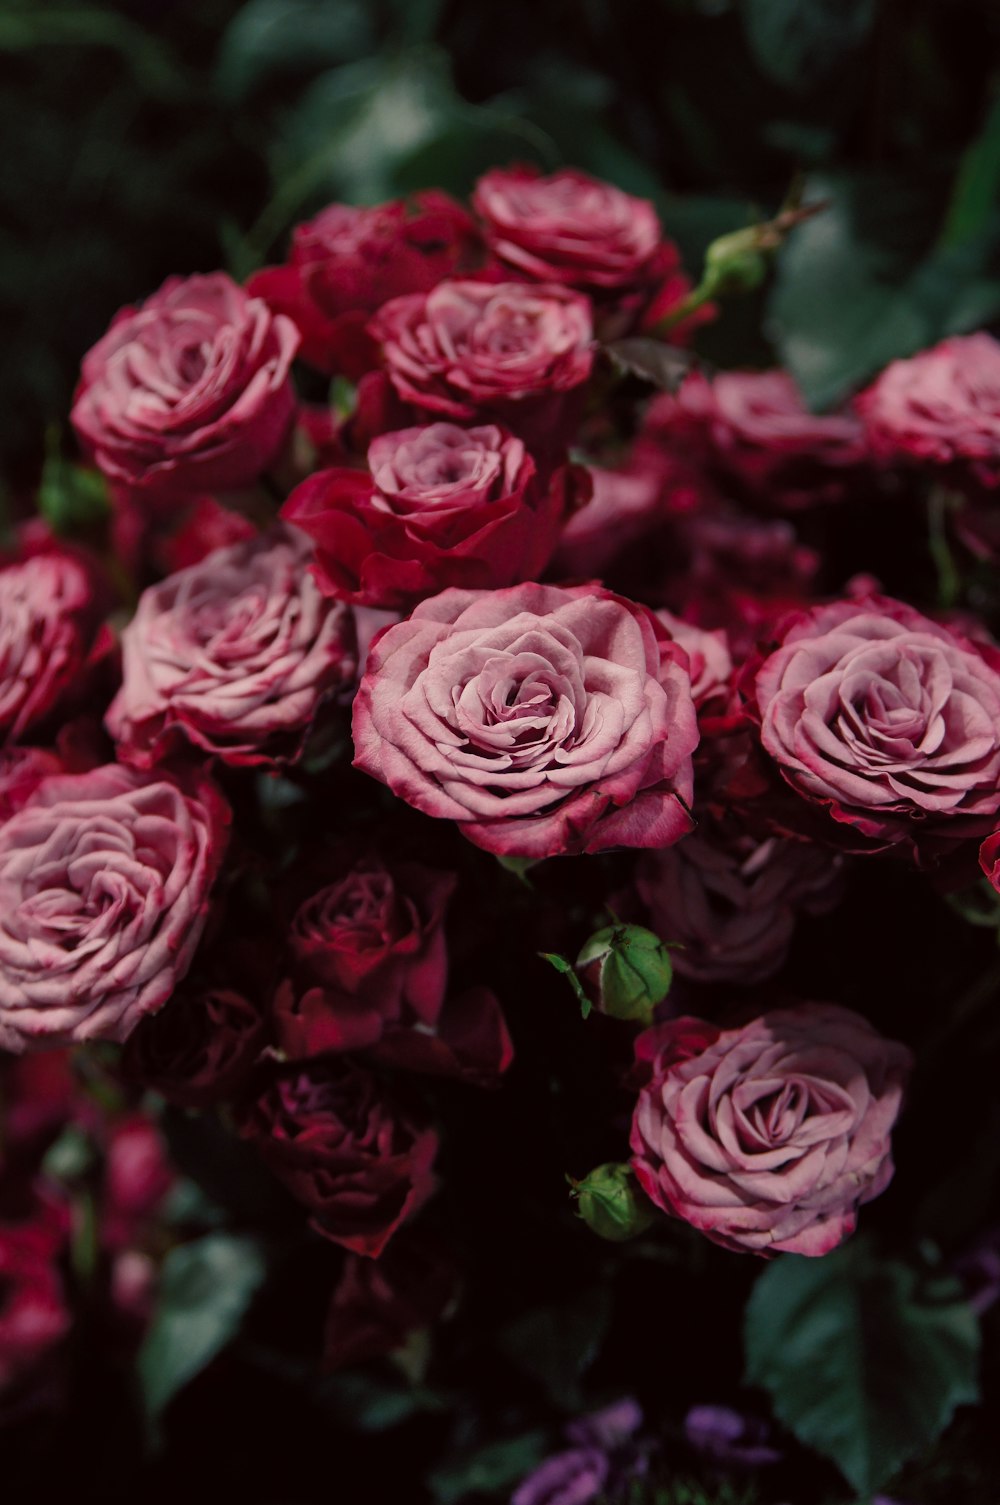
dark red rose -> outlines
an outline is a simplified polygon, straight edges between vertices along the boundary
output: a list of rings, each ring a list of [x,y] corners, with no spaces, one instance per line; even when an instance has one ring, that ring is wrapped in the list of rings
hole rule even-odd
[[[324,1369],[331,1371],[383,1357],[402,1347],[411,1333],[429,1327],[439,1319],[455,1296],[457,1276],[454,1264],[440,1247],[419,1236],[406,1235],[395,1241],[379,1261],[348,1255],[328,1310],[324,1341]]]
[[[357,1253],[377,1258],[396,1230],[419,1210],[435,1188],[432,1167],[439,1143],[434,1130],[416,1123],[385,1096],[376,1077],[352,1063],[337,1062],[282,1072],[246,1112],[240,1126],[273,1172],[312,1213],[311,1225],[325,1237]]]
[[[15,1415],[45,1402],[50,1365],[70,1327],[71,1319],[57,1261],[68,1230],[67,1218],[61,1209],[39,1200],[30,1218],[16,1223],[0,1223],[0,1411],[13,1410]]]
[[[355,380],[378,364],[378,346],[366,331],[367,320],[390,298],[428,291],[444,278],[475,270],[485,259],[485,248],[473,221],[462,207],[440,191],[428,190],[410,198],[367,208],[333,204],[295,229],[288,265],[261,270],[250,278],[247,289],[293,322],[302,336],[301,358],[325,373],[339,372]]]
[[[159,573],[168,575],[193,566],[215,551],[253,538],[257,531],[249,519],[239,512],[226,507],[209,495],[195,500],[183,515],[179,525],[154,550]]]
[[[521,441],[496,425],[467,428],[443,422],[379,436],[367,451],[371,475],[348,469],[331,469],[312,476],[295,489],[282,513],[315,541],[317,578],[328,593],[358,604],[406,609],[447,586],[494,588],[537,577],[549,562],[562,519],[583,487],[576,468],[561,471],[546,485],[539,484],[536,467]]]
[[[225,986],[184,984],[159,1013],[143,1021],[128,1040],[122,1060],[127,1075],[160,1093],[165,1099],[182,1107],[202,1108],[236,1097],[244,1087],[267,1042],[268,1030],[260,1010],[241,993]]]
[[[171,278],[139,308],[123,308],[101,340],[86,354],[71,416],[79,438],[107,479],[156,499],[235,489],[253,482],[276,457],[292,424],[295,400],[289,370],[300,340],[294,325],[219,272],[206,276]]]

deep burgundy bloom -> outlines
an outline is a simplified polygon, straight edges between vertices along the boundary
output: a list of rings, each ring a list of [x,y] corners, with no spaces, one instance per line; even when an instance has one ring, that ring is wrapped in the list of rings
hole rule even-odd
[[[264,1015],[244,994],[226,986],[185,982],[161,1011],[140,1023],[127,1042],[122,1064],[128,1076],[159,1092],[166,1100],[184,1107],[201,1108],[239,1096],[267,1042],[268,1032]]]
[[[429,1327],[440,1318],[455,1295],[458,1277],[454,1262],[443,1248],[418,1234],[399,1236],[377,1261],[348,1254],[330,1303],[324,1337],[324,1367],[331,1371],[383,1357],[402,1347],[412,1333]]]

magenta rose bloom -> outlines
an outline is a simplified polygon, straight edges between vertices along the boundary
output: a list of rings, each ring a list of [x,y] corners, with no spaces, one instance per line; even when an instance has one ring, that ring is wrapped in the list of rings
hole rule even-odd
[[[262,1158],[299,1201],[312,1211],[312,1225],[321,1235],[359,1254],[377,1258],[397,1229],[420,1209],[435,1187],[432,1169],[438,1141],[433,1129],[417,1125],[384,1096],[374,1075],[350,1063],[339,1062],[282,1073],[246,1112],[240,1131],[253,1141]]]
[[[986,332],[950,338],[911,358],[892,362],[857,400],[872,448],[879,457],[891,461],[911,461],[942,470],[959,483],[968,476],[987,488],[1000,485],[1000,343]]]
[[[0,822],[5,821],[24,805],[44,779],[64,771],[61,760],[55,753],[32,747],[0,747]]]
[[[142,1017],[162,1007],[188,968],[206,922],[210,889],[224,853],[229,812],[220,795],[203,775],[183,785],[174,778],[147,776],[113,764],[80,775],[54,776],[42,782],[27,804],[0,828],[0,1047],[16,1052],[98,1039],[125,1040]]]
[[[796,510],[839,499],[869,454],[862,425],[854,413],[810,414],[792,377],[781,369],[761,372],[731,371],[718,373],[711,382],[699,371],[688,375],[675,395],[657,399],[653,429],[670,448],[676,448],[691,461],[697,456],[722,486],[736,487],[764,507]]]
[[[593,326],[588,298],[557,285],[449,280],[439,284],[429,293],[393,299],[382,307],[369,328],[381,345],[388,376],[398,395],[418,409],[462,420],[495,416],[523,435],[525,422],[537,433],[567,427],[564,397],[587,382],[593,365]]]
[[[751,984],[773,975],[785,962],[799,913],[820,914],[831,907],[840,893],[838,859],[825,849],[806,842],[770,837],[762,841],[750,835],[730,836],[711,822],[702,822],[697,831],[671,849],[643,854],[636,872],[636,887],[656,934],[679,947],[670,954],[676,972],[699,981]]]
[[[579,171],[568,168],[544,177],[533,167],[519,166],[489,171],[477,181],[471,202],[484,224],[489,245],[502,260],[533,279],[583,288],[618,289],[634,284],[649,265],[661,242],[660,224],[653,204]]]
[[[1000,654],[992,645],[968,639],[897,601],[876,597],[839,601],[795,616],[782,632],[781,646],[748,674],[749,711],[759,723],[762,746],[793,790],[866,839],[885,847],[904,842],[916,847],[925,838],[983,835],[1000,809]]]
[[[355,763],[427,815],[456,821],[469,840],[500,855],[540,858],[565,853],[597,852],[616,846],[666,846],[691,829],[692,752],[699,738],[685,657],[648,610],[594,585],[567,588],[527,584],[493,592],[444,591],[375,640],[354,706]]]
[[[890,1139],[912,1060],[905,1046],[882,1038],[861,1016],[835,1005],[809,1003],[793,1009],[771,1011],[741,1028],[721,1032],[704,1025],[702,1049],[673,1051],[671,1033],[689,1036],[692,1021],[682,1019],[657,1028],[652,1077],[640,1093],[631,1127],[632,1165],[645,1192],[658,1207],[690,1224],[724,1247],[767,1255],[781,1251],[813,1256],[828,1253],[854,1231],[858,1207],[883,1192],[893,1173]]]
[[[71,418],[81,442],[108,479],[152,497],[169,498],[207,491],[235,489],[253,482],[274,459],[284,443],[295,409],[289,369],[300,340],[292,321],[272,313],[260,298],[252,298],[223,272],[187,278],[171,278],[140,307],[121,310],[102,339],[85,355]]]
[[[294,230],[288,265],[260,270],[249,279],[247,291],[293,321],[302,338],[301,358],[324,373],[340,372],[355,380],[378,365],[378,346],[365,329],[369,319],[388,299],[428,291],[445,278],[476,270],[484,261],[485,249],[480,234],[468,213],[446,194],[431,189],[409,198],[366,208],[334,203]]]
[[[267,534],[221,549],[143,592],[135,616],[123,634],[123,683],[105,719],[122,757],[140,767],[150,767],[186,741],[237,766],[295,760],[325,699],[353,683],[356,665],[353,621],[349,609],[324,597],[309,572],[312,548],[301,532],[281,524]]]
[[[332,469],[313,475],[298,486],[286,503],[282,514],[315,540],[317,578],[330,594],[365,606],[407,608],[448,586],[495,588],[538,576],[550,560],[562,519],[571,503],[575,470],[559,472],[546,487],[539,485],[535,465],[521,441],[495,425],[467,429],[441,422],[382,435],[374,440],[368,451],[370,477],[353,469]]]
[[[15,742],[57,713],[65,715],[68,704],[79,699],[93,668],[108,655],[111,643],[90,570],[74,555],[51,549],[0,569],[0,741]]]

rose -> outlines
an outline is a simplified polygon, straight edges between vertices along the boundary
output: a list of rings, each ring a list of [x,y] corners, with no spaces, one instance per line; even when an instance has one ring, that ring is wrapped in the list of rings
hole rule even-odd
[[[66,1215],[60,1207],[38,1199],[28,1218],[16,1223],[0,1222],[0,1403],[30,1407],[45,1400],[46,1370],[70,1328],[71,1320],[58,1261],[68,1231]]]
[[[294,395],[288,370],[300,340],[293,323],[282,315],[273,315],[261,299],[251,298],[224,273],[170,279],[139,308],[124,308],[84,359],[71,418],[82,443],[108,479],[156,498],[235,488],[250,484],[272,462],[283,443],[293,416]]]
[[[659,610],[656,615],[671,636],[687,654],[691,681],[692,697],[702,723],[734,712],[733,663],[726,632],[722,629],[708,631],[677,617],[665,610]]]
[[[984,332],[950,338],[908,359],[893,361],[856,401],[871,445],[878,457],[892,461],[907,460],[945,471],[949,477],[958,481],[969,478],[987,487],[1000,486],[1000,342]]]
[[[46,778],[26,805],[0,829],[0,1047],[14,1052],[93,1039],[124,1040],[141,1019],[164,1004],[188,968],[207,919],[209,892],[224,853],[228,808],[206,777],[194,774],[186,784],[110,765],[83,774]]]
[[[267,1041],[267,1026],[261,1013],[242,993],[223,986],[185,984],[158,1013],[142,1021],[127,1041],[122,1064],[127,1076],[156,1090],[169,1101],[183,1107],[202,1108],[236,1097],[246,1085]]]
[[[690,829],[691,757],[698,735],[685,657],[646,609],[593,585],[568,588],[527,584],[493,592],[447,591],[417,607],[409,619],[386,630],[374,643],[354,706],[355,763],[427,815],[457,821],[463,834],[479,846],[502,855],[539,858],[570,852],[596,852],[616,846],[665,846]]]
[[[140,1241],[144,1230],[176,1182],[176,1173],[171,1163],[166,1145],[153,1119],[137,1111],[109,1126],[105,1154],[105,1167],[100,1225],[102,1242],[107,1249],[121,1251]]]
[[[881,1038],[863,1017],[835,1005],[809,1003],[793,1009],[771,1011],[742,1027],[723,1032],[703,1024],[701,1049],[693,1044],[690,1019],[655,1027],[652,1076],[640,1094],[632,1121],[633,1168],[645,1192],[660,1209],[684,1220],[727,1248],[769,1254],[782,1251],[814,1256],[827,1253],[854,1231],[858,1207],[881,1193],[893,1175],[889,1135],[898,1114],[912,1056],[903,1045]],[[679,1032],[685,1048],[674,1053],[671,1040]]]
[[[374,1075],[353,1064],[339,1062],[280,1074],[245,1113],[241,1128],[274,1173],[312,1213],[312,1225],[320,1234],[357,1253],[377,1258],[395,1231],[418,1211],[435,1187],[431,1169],[439,1142],[433,1130],[417,1124],[383,1096]]]
[[[557,285],[446,280],[429,292],[393,299],[381,308],[369,328],[380,342],[388,376],[399,396],[420,409],[464,420],[494,416],[525,437],[525,424],[554,448],[568,422],[563,398],[589,380],[593,363],[593,332],[590,305],[585,297]]]
[[[439,1319],[454,1298],[458,1276],[454,1264],[443,1249],[419,1236],[404,1235],[376,1261],[348,1254],[330,1303],[324,1337],[324,1367],[327,1372],[381,1358],[403,1347],[411,1333],[428,1328]]]
[[[289,264],[256,272],[248,281],[248,291],[294,322],[302,337],[301,358],[326,373],[342,372],[354,381],[378,364],[378,348],[366,330],[367,321],[387,299],[428,291],[444,278],[474,270],[485,258],[480,234],[468,213],[444,193],[431,189],[410,198],[364,208],[334,203],[294,230]]]
[[[838,860],[823,848],[804,842],[772,837],[760,840],[748,834],[731,834],[709,820],[702,820],[697,831],[673,848],[643,855],[636,870],[636,887],[656,933],[677,946],[670,956],[677,973],[705,982],[723,981],[746,985],[771,976],[780,969],[788,952],[798,912],[821,913],[835,902],[839,892]]]
[[[32,747],[9,747],[0,749],[0,822],[5,821],[26,803],[43,779],[63,771],[61,760],[55,753]]]
[[[668,448],[677,450],[690,461],[696,456],[722,486],[739,486],[751,499],[770,508],[800,509],[839,499],[868,454],[861,422],[852,413],[812,414],[806,408],[794,379],[782,370],[755,372],[731,371],[719,373],[711,382],[700,372],[689,373],[675,395],[658,398],[651,424]]]
[[[778,649],[747,672],[748,709],[760,727],[761,744],[788,784],[799,794],[866,839],[887,846],[951,834],[957,837],[988,831],[1000,806],[1000,654],[988,643],[971,641],[894,600],[875,597],[840,601],[802,613],[785,624]]]
[[[604,576],[625,549],[657,530],[663,522],[660,477],[645,467],[631,465],[628,469],[614,470],[598,467],[588,468],[592,494],[579,509],[572,512],[560,534],[553,570],[560,577]]]
[[[408,608],[449,585],[490,589],[535,577],[549,562],[561,520],[582,484],[575,479],[580,468],[561,472],[546,486],[539,486],[535,465],[521,441],[495,425],[467,429],[441,422],[382,435],[368,449],[370,477],[354,470],[330,469],[310,477],[297,487],[283,508],[283,515],[315,540],[317,577],[328,593],[362,605]]]
[[[91,573],[77,556],[51,548],[0,570],[0,739],[14,742],[68,706],[88,680],[91,671],[109,654],[111,637],[102,623],[103,612]]]
[[[661,242],[660,224],[653,204],[577,170],[565,169],[546,177],[530,166],[490,170],[477,181],[471,202],[483,222],[490,246],[501,259],[534,279],[584,288],[619,289],[633,285],[652,260]]]
[[[105,719],[124,759],[147,768],[186,740],[234,765],[270,764],[297,758],[324,699],[353,680],[355,664],[353,623],[348,609],[324,598],[307,570],[312,549],[300,531],[280,525],[267,534],[222,549],[143,592],[134,618],[123,633],[123,683]]]

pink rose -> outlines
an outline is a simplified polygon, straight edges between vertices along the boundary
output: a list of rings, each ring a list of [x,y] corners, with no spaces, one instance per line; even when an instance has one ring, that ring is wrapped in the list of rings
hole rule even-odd
[[[371,476],[340,468],[313,475],[295,489],[282,514],[316,541],[317,576],[331,594],[360,604],[407,609],[445,587],[494,588],[537,576],[549,562],[561,520],[572,500],[573,472],[562,471],[545,487],[539,485],[535,465],[521,441],[495,425],[465,429],[443,422],[382,435],[368,449]]]
[[[0,828],[0,1047],[17,1052],[96,1039],[124,1040],[143,1016],[162,1007],[188,968],[206,922],[209,892],[225,848],[228,811],[220,795],[203,775],[184,786],[172,778],[145,776],[116,764],[82,774],[47,778],[24,807]]]
[[[632,465],[627,469],[615,470],[598,467],[588,468],[593,493],[584,505],[570,515],[560,535],[553,570],[561,577],[601,576],[612,566],[624,550],[660,527],[663,520],[660,478],[648,469]]]
[[[355,380],[378,365],[378,348],[366,330],[367,321],[388,299],[428,291],[444,278],[474,271],[485,259],[485,246],[469,214],[446,194],[431,189],[409,198],[366,208],[334,203],[294,230],[289,264],[256,272],[248,281],[248,291],[293,321],[302,336],[301,358],[325,373],[340,372]]]
[[[677,448],[689,461],[696,456],[723,488],[737,486],[756,502],[769,508],[800,509],[839,499],[868,455],[864,432],[858,419],[851,413],[816,415],[809,412],[792,377],[782,370],[720,372],[710,382],[700,371],[688,374],[676,395],[659,397],[651,410],[649,426],[669,448]]]
[[[371,332],[382,344],[387,373],[398,395],[418,408],[461,420],[495,416],[523,435],[525,420],[537,431],[565,427],[564,396],[588,381],[593,363],[593,331],[589,300],[561,286],[455,280],[439,283],[430,293],[397,298],[385,304],[371,323]]]
[[[86,354],[71,416],[79,438],[108,479],[151,496],[165,497],[242,487],[250,483],[277,457],[293,418],[294,396],[289,370],[300,340],[293,323],[282,315],[273,315],[261,298],[251,298],[223,272],[169,280],[139,308],[122,309],[102,339]]]
[[[568,588],[527,584],[493,592],[446,591],[419,606],[408,620],[389,628],[375,641],[354,707],[355,763],[427,815],[454,820],[470,841],[499,854],[541,858],[567,852],[595,852],[618,846],[666,846],[690,829],[691,758],[698,736],[685,657],[648,610],[594,585]]]
[[[79,698],[93,669],[109,654],[112,639],[103,625],[103,608],[90,571],[76,555],[52,549],[0,569],[0,741],[16,742],[55,713],[65,714],[68,705]]]
[[[913,1058],[903,1045],[881,1038],[864,1018],[840,1006],[809,1003],[793,1009],[772,1011],[740,1028],[719,1033],[692,1056],[670,1059],[670,1030],[685,1031],[692,1021],[680,1020],[659,1028],[658,1041],[663,1053],[654,1060],[652,1078],[640,1093],[632,1124],[633,1167],[645,1192],[662,1210],[685,1220],[724,1247],[767,1255],[781,1251],[813,1256],[826,1254],[854,1231],[858,1207],[883,1192],[893,1173],[890,1139]]]
[[[969,476],[988,488],[1000,485],[1000,342],[985,333],[953,337],[909,359],[893,361],[856,401],[872,447],[879,457],[892,461],[908,460],[939,468],[948,468],[957,481]]]
[[[471,202],[484,224],[490,246],[501,259],[534,279],[584,288],[620,289],[634,283],[651,261],[661,242],[660,224],[654,205],[577,170],[565,169],[544,177],[533,167],[519,166],[489,171],[477,181]]]
[[[0,749],[0,822],[5,821],[24,805],[42,781],[50,775],[64,771],[61,760],[55,753],[32,747],[10,747]]]
[[[988,643],[974,642],[897,601],[873,597],[839,601],[798,615],[785,624],[778,649],[747,674],[748,709],[760,726],[761,743],[788,784],[800,795],[867,839],[885,846],[932,837],[984,834],[1000,807],[1000,653]]]
[[[221,549],[143,592],[134,618],[123,634],[123,683],[107,714],[106,726],[119,745],[120,755],[141,768],[153,765],[186,740],[234,765],[268,764],[297,758],[323,700],[352,683],[356,665],[353,622],[348,608],[324,598],[309,571],[312,549],[300,531],[280,524],[267,534]]]
[[[774,837],[759,840],[748,834],[733,836],[705,820],[697,831],[669,850],[643,854],[636,872],[636,888],[649,914],[652,929],[665,940],[678,945],[670,956],[677,973],[700,981],[751,984],[773,975],[784,964],[799,912],[821,913],[835,902],[839,888],[837,859],[824,849],[808,843]]]

